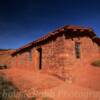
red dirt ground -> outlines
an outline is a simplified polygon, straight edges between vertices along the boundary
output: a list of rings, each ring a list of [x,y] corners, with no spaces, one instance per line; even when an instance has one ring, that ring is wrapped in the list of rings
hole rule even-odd
[[[23,70],[16,68],[12,68],[0,71],[1,74],[5,75],[5,77],[11,81],[22,91],[29,97],[31,97],[35,95],[38,99],[36,100],[44,100],[40,98],[46,98],[46,97],[50,98],[45,100],[100,100],[100,68],[93,67],[93,66],[88,65],[83,67],[77,66],[78,67],[75,71],[75,68],[73,72],[73,77],[72,81],[66,80],[67,81],[63,81],[56,77],[48,74],[46,73],[30,71]]]

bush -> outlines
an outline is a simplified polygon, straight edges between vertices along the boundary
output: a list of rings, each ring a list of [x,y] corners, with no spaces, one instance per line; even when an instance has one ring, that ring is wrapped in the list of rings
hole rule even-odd
[[[34,96],[30,99],[32,100],[36,100],[36,97]]]
[[[7,65],[5,64],[0,64],[0,69],[7,69]]]
[[[97,60],[93,62],[90,64],[94,66],[100,67],[100,60]]]
[[[53,100],[53,98],[49,97],[43,97],[42,100]]]

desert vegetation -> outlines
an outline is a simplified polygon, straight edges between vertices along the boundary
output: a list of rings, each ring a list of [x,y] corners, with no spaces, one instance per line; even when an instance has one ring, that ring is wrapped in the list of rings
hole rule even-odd
[[[17,87],[13,85],[12,82],[8,81],[4,76],[0,76],[0,100],[28,100],[25,94],[21,93],[18,89],[19,88],[15,88]]]
[[[7,69],[7,65],[5,64],[0,64],[0,69]]]
[[[100,67],[100,60],[96,60],[92,62],[91,65],[98,67]]]
[[[42,100],[53,100],[53,98],[47,97],[42,97]]]

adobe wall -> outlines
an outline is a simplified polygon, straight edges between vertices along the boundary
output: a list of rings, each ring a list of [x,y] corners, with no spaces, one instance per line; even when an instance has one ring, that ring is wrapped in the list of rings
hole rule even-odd
[[[77,37],[72,39],[73,38],[66,39],[66,38],[63,34],[62,36],[58,36],[47,43],[45,44],[39,45],[41,46],[37,46],[33,48],[32,49],[32,61],[29,60],[29,51],[24,52],[21,54],[16,54],[18,55],[14,57],[12,61],[12,66],[19,68],[20,68],[24,69],[23,68],[27,70],[30,70],[39,71],[38,59],[39,59],[37,48],[42,48],[42,71],[52,72],[54,73],[61,74],[65,72],[63,71],[68,71],[72,68],[76,66],[76,67],[80,65],[80,66],[85,63],[88,63],[95,58],[100,57],[99,49],[96,43],[93,43],[91,39],[88,37],[81,37],[80,39],[78,38]],[[81,58],[79,59],[76,58],[75,53],[75,41],[80,41],[81,49]]]
[[[84,36],[85,37],[76,38],[78,37],[71,39],[65,39],[65,45],[64,43],[65,49],[65,64],[64,62],[65,66],[69,66],[69,67],[74,65],[78,63],[79,65],[79,63],[82,64],[91,63],[91,61],[95,59],[100,57],[100,50],[99,46],[88,37]],[[75,51],[75,42],[80,42],[80,59],[76,58]]]
[[[96,59],[100,59],[100,47],[95,43],[88,37],[84,36],[85,37],[76,38],[78,37],[71,39],[73,38],[65,39],[64,43],[64,47],[65,47],[63,56],[64,58],[64,66],[62,71],[60,72],[63,74],[61,74],[63,77],[72,78],[71,80],[73,81],[73,80],[75,81],[78,74],[79,72],[80,74],[78,75],[81,75],[82,72],[79,71],[84,71],[84,69],[87,70],[87,67],[91,66],[92,61],[95,61]],[[76,58],[75,51],[75,42],[80,42],[80,59]]]
[[[17,55],[13,57],[12,62],[12,67],[23,68],[29,70],[39,71],[39,67],[38,62],[39,57],[37,49],[41,47],[42,49],[42,70],[45,71],[49,71],[53,70],[53,71],[55,70],[56,72],[58,67],[59,69],[62,65],[63,67],[63,60],[61,56],[60,56],[62,53],[64,49],[64,44],[63,46],[64,42],[64,37],[62,36],[58,36],[58,37],[50,41],[49,42],[42,45],[37,46],[33,48],[32,49],[32,61],[29,60],[29,51],[26,51],[20,54],[18,53]]]
[[[58,74],[62,76],[64,74],[67,72],[69,73],[69,72],[74,70],[75,68],[80,67],[84,65],[91,64],[91,62],[99,58],[100,56],[100,49],[96,43],[92,41],[90,37],[84,36],[79,38],[77,37],[72,38],[74,39],[70,38],[66,39],[66,36],[62,35],[63,36],[58,37],[54,40],[53,40],[49,43],[42,46],[43,52],[43,60],[42,58],[43,65],[42,63],[43,69],[50,71],[51,71]],[[77,59],[75,53],[75,42],[80,42],[80,59]]]
[[[64,50],[64,36],[59,36],[57,37],[49,42],[49,43],[42,46],[43,54],[42,58],[43,56],[42,63],[43,69],[49,71],[53,71],[54,73],[58,73],[58,71],[60,71],[64,65],[62,64],[64,64],[63,61],[64,61],[62,56],[61,55],[63,54]]]
[[[10,67],[11,57],[12,59],[11,54],[14,50],[9,50],[3,49],[5,50],[0,50],[0,65],[7,65],[7,67]]]
[[[31,62],[29,59],[29,51],[28,51],[20,54],[18,54],[12,58],[12,61],[11,66],[14,67],[22,69],[26,69],[26,70],[30,69],[30,71],[33,66],[33,59]]]

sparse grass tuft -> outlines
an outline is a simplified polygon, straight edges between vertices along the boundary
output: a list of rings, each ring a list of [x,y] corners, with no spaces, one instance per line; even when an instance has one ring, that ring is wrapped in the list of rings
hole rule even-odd
[[[34,96],[30,99],[32,100],[36,100],[36,97]]]
[[[0,64],[0,69],[7,69],[7,65],[5,64]]]
[[[47,97],[43,97],[42,100],[53,100],[53,98]]]
[[[97,67],[100,67],[100,60],[97,60],[93,62],[90,64]]]

